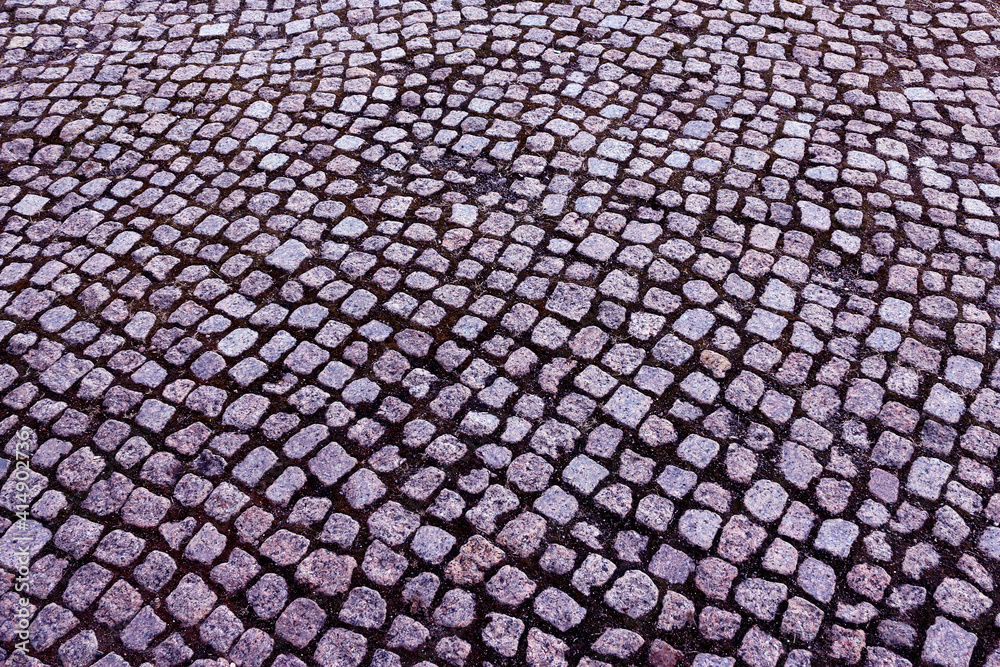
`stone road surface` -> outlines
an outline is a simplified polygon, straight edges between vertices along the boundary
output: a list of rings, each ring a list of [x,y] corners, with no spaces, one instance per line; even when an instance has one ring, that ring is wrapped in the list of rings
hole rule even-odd
[[[30,537],[30,649],[8,658],[7,665],[261,667],[525,666],[974,667],[999,665],[1000,494],[993,494],[1000,437],[1000,281],[1000,176],[1000,14],[993,4],[888,0],[865,3],[775,0],[214,0],[206,3],[133,0],[4,0],[0,5],[0,481],[0,645],[13,650],[18,539]],[[30,475],[13,476],[16,434],[30,428]],[[30,520],[16,523],[17,504],[29,504]]]

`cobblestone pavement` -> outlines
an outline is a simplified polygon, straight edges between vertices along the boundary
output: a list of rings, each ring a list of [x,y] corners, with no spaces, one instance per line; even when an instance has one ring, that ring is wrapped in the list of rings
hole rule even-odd
[[[998,170],[1000,15],[991,4],[886,0],[865,4],[777,0],[569,0],[502,4],[497,0],[214,0],[210,3],[107,0],[3,0],[0,21],[0,426],[7,458],[0,462],[0,644],[12,652],[21,595],[14,590],[20,540],[30,538],[30,646],[7,665],[329,667],[560,666],[1000,666],[994,577],[1000,560],[1000,494],[993,493],[1000,434]],[[30,428],[30,473],[12,474],[20,429]]]

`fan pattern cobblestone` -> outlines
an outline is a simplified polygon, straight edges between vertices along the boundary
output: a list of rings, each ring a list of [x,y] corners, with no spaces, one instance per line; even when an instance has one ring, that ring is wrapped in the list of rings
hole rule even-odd
[[[0,638],[9,666],[433,667],[447,665],[777,667],[820,665],[999,667],[995,578],[1000,558],[1000,495],[993,493],[1000,438],[999,298],[999,19],[993,4],[886,0],[867,3],[775,0],[404,0],[6,1],[0,3],[0,425],[6,457],[0,461]],[[32,540],[30,651],[13,653],[17,538],[27,530]],[[30,429],[29,522],[16,524],[17,486],[12,459],[21,428]]]

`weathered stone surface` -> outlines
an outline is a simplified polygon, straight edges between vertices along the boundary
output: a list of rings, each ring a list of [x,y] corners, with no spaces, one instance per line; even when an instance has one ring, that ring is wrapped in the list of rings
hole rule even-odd
[[[595,667],[628,662],[706,667],[842,664],[963,666],[993,661],[994,562],[1000,559],[1000,495],[994,493],[1000,407],[997,259],[1000,255],[1000,115],[993,63],[1000,55],[1000,19],[988,4],[732,2],[278,2],[134,3],[13,3],[0,18],[0,500],[0,554],[7,611],[19,608],[16,572],[30,571],[31,655],[14,654],[11,664],[205,666],[215,655],[248,667],[510,664]]]

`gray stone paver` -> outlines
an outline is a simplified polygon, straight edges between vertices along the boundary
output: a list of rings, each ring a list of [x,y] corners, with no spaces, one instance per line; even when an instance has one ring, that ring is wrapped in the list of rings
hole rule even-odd
[[[8,664],[116,665],[261,665],[668,664],[778,666],[837,664],[962,666],[1000,664],[993,598],[1000,539],[994,462],[1000,448],[998,112],[1000,16],[991,4],[884,0],[867,4],[777,0],[617,1],[180,0],[13,0],[0,7],[0,569],[14,576],[20,536],[29,535],[31,656]],[[14,467],[16,433],[24,428],[31,471],[23,480]]]

